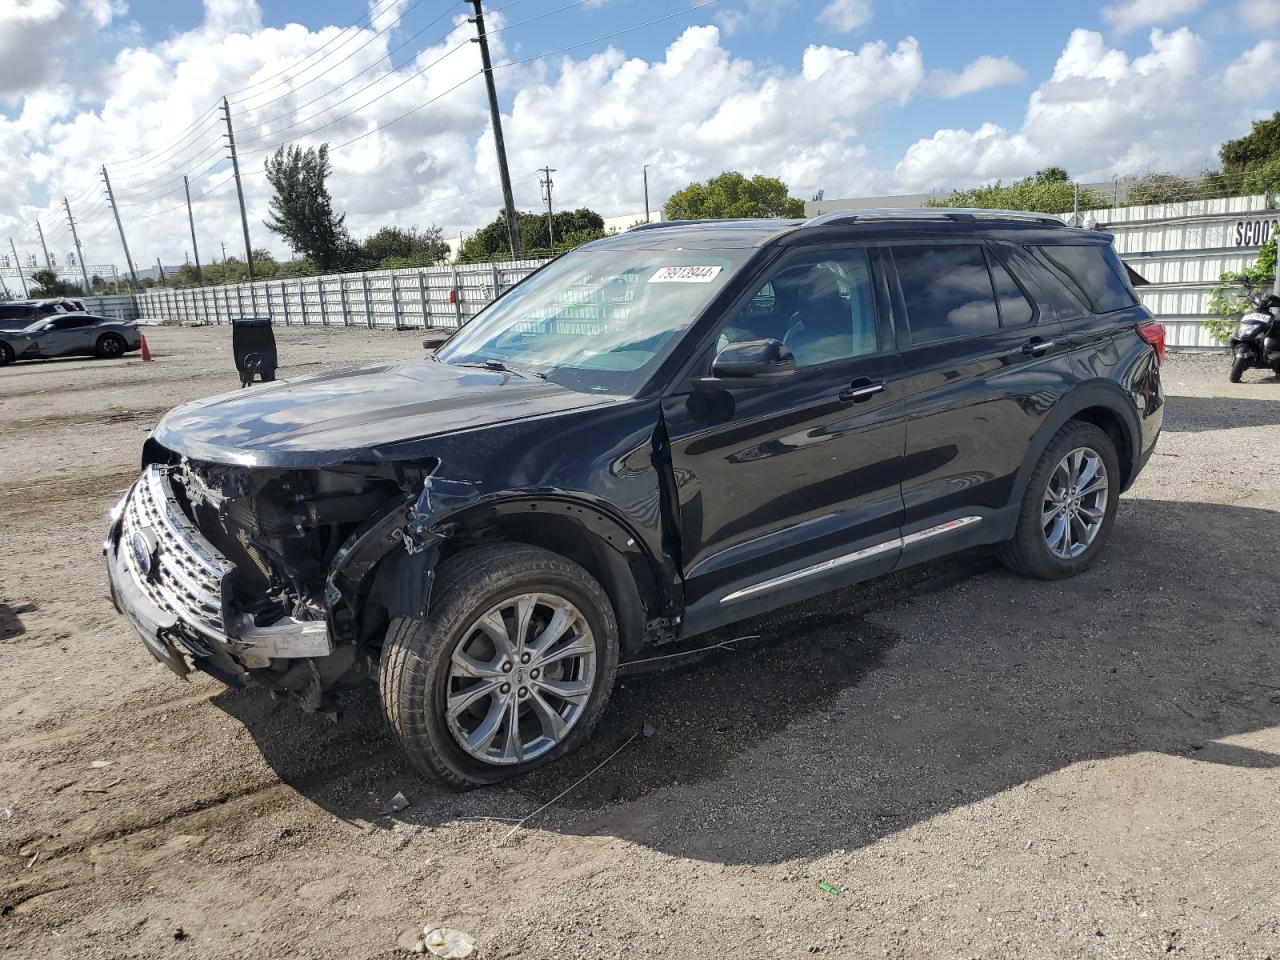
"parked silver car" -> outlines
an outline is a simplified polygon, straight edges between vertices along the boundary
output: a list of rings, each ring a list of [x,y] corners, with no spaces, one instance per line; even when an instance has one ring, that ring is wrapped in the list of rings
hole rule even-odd
[[[136,323],[82,313],[58,313],[37,320],[17,330],[0,328],[0,367],[18,360],[41,359],[73,355],[91,355],[103,358],[118,357],[141,347],[141,337]]]

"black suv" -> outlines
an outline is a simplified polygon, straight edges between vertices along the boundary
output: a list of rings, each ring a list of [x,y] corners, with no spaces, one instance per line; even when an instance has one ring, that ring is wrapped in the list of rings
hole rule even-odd
[[[490,783],[544,764],[585,741],[605,708],[619,666],[719,626],[963,548],[993,543],[1013,570],[1046,580],[1079,574],[1098,559],[1123,492],[1150,457],[1161,425],[1163,329],[1138,302],[1107,235],[1067,228],[1051,218],[989,211],[893,210],[835,214],[808,221],[667,222],[592,243],[545,266],[490,305],[430,358],[327,373],[187,404],[167,414],[144,445],[142,474],[113,513],[106,548],[112,595],[157,658],[181,675],[196,667],[234,686],[253,680],[318,709],[339,685],[376,677],[388,722],[417,770],[458,787]]]

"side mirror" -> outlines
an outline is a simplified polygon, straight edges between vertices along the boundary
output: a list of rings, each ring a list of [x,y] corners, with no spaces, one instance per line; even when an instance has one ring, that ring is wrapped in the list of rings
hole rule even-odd
[[[794,376],[796,369],[795,358],[787,347],[776,338],[730,343],[717,354],[712,364],[711,376],[695,380],[695,388],[703,390],[763,387],[780,383]]]

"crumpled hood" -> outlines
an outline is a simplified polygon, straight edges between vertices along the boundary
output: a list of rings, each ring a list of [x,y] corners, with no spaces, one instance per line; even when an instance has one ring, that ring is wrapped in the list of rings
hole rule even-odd
[[[152,435],[164,447],[192,458],[219,463],[289,467],[321,466],[344,460],[367,461],[380,459],[377,447],[492,424],[616,402],[618,397],[574,391],[543,380],[426,360],[377,364],[252,387],[178,406],[164,416]]]

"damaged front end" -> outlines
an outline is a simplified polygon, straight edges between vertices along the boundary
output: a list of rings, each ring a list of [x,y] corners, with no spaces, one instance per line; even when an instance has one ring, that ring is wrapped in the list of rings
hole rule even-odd
[[[153,656],[182,677],[197,668],[236,688],[251,680],[294,697],[307,709],[321,709],[328,690],[369,675],[387,615],[422,614],[426,607],[434,549],[415,508],[432,465],[340,464],[318,469],[284,469],[204,463],[152,447],[143,472],[113,512],[105,548],[113,603],[134,624]],[[382,592],[376,603],[365,602],[374,591]]]

